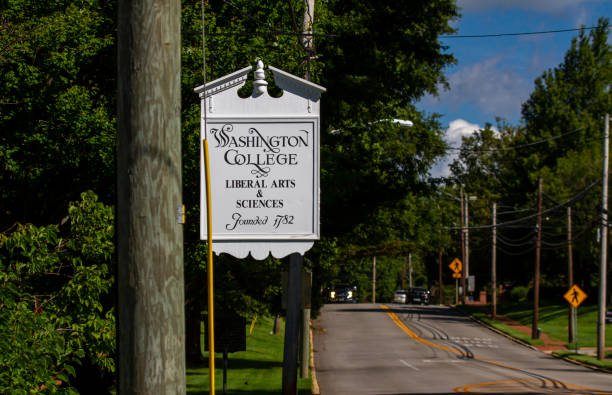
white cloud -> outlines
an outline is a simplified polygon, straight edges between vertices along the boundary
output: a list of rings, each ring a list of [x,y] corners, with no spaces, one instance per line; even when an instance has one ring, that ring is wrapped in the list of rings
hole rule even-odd
[[[479,12],[494,9],[508,9],[517,8],[529,11],[534,11],[554,14],[560,12],[567,10],[569,8],[574,8],[588,0],[503,0],[458,0],[457,3],[459,8],[464,12]]]
[[[462,139],[462,137],[466,137],[471,135],[476,131],[482,129],[478,124],[474,124],[462,119],[455,119],[457,120],[451,121],[445,133],[445,141],[452,147],[460,147]],[[444,158],[437,162],[430,172],[432,177],[448,177],[450,174],[449,164],[457,157],[458,152],[454,150],[450,150]]]
[[[471,65],[461,67],[458,71],[448,77],[450,91],[441,91],[439,98],[427,97],[422,100],[424,107],[430,106],[435,107],[440,104],[455,111],[461,107],[470,106],[476,108],[493,120],[497,116],[507,119],[519,119],[521,103],[528,98],[532,85],[523,77],[513,70],[503,67],[505,63],[500,55]]]

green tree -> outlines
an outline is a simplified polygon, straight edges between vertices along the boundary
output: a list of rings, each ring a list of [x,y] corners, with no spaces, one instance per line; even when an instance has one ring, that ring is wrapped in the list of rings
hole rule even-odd
[[[57,221],[69,201],[77,199],[81,191],[92,188],[98,191],[105,201],[110,201],[114,190],[114,162],[115,128],[114,124],[115,90],[114,4],[97,0],[40,2],[28,0],[9,0],[0,3],[0,139],[0,227],[5,228],[17,221],[41,224]]]
[[[506,270],[502,277],[526,284],[527,279],[519,273],[533,272],[535,213],[538,177],[544,178],[544,209],[558,208],[547,212],[543,222],[542,283],[546,286],[567,286],[566,267],[557,263],[566,261],[566,208],[558,204],[578,195],[601,176],[601,139],[603,128],[602,116],[612,108],[612,95],[609,88],[612,81],[612,53],[608,38],[610,30],[608,18],[601,18],[597,27],[589,31],[583,30],[572,42],[560,65],[543,73],[535,82],[534,90],[522,108],[523,125],[517,127],[500,123],[497,134],[487,128],[464,140],[458,160],[452,165],[454,181],[480,197],[484,195],[487,203],[480,210],[490,210],[493,200],[502,208],[498,223],[517,221],[498,229],[501,268],[512,266],[513,270]],[[573,203],[574,247],[574,267],[580,284],[588,288],[596,283],[596,253],[595,234],[598,217],[599,191],[597,187]],[[489,242],[487,232],[472,246],[486,250]],[[477,212],[482,224],[491,223],[490,216],[485,211]],[[518,209],[519,213],[503,214]]]
[[[561,64],[553,69],[545,72],[536,81],[534,90],[521,109],[526,130],[521,142],[529,142],[556,137],[548,142],[525,148],[517,155],[523,168],[522,186],[532,186],[531,196],[535,196],[535,186],[539,175],[544,178],[544,191],[556,201],[564,201],[578,194],[593,182],[600,179],[602,150],[601,139],[603,132],[603,115],[612,108],[612,94],[609,89],[612,82],[612,47],[609,43],[610,26],[608,18],[600,18],[597,27],[589,31],[584,30],[574,39]],[[577,237],[574,250],[574,265],[579,283],[587,289],[596,285],[596,272],[597,252],[595,232],[597,224],[600,190],[598,186],[574,205],[574,232]],[[565,248],[560,237],[548,237],[549,249],[542,262],[565,261]],[[549,220],[544,223],[553,234],[565,235],[565,208],[548,215]],[[555,265],[543,265],[544,279],[554,283],[554,279],[564,279],[565,270],[555,270]],[[554,202],[548,199],[545,206],[555,206]]]
[[[38,227],[31,224],[19,224],[0,234],[0,352],[0,393],[26,393],[43,391],[67,393],[75,393],[77,389],[85,393],[96,387],[102,390],[110,384],[110,375],[114,370],[115,328],[114,309],[110,293],[113,283],[111,268],[114,230],[113,225],[114,218],[112,209],[98,202],[95,193],[82,193],[80,202],[71,203],[65,221],[66,225],[50,225]]]

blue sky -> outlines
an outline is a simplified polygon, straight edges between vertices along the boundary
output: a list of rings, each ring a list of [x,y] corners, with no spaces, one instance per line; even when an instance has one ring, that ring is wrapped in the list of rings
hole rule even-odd
[[[521,124],[521,104],[526,100],[533,89],[535,79],[545,71],[559,65],[570,46],[571,40],[579,32],[564,32],[548,34],[488,38],[444,38],[443,43],[449,47],[448,52],[453,53],[459,63],[447,69],[445,73],[450,84],[450,91],[441,90],[439,97],[426,96],[416,106],[427,112],[435,112],[442,115],[441,120],[447,133],[447,140],[454,146],[459,146],[461,137],[467,135],[489,122],[495,125],[497,116],[503,118],[511,124]],[[556,30],[595,26],[599,17],[612,17],[612,0],[457,0],[462,17],[452,25],[458,30],[457,35],[494,34]],[[440,163],[432,170],[432,175],[443,175],[447,172],[446,163]]]

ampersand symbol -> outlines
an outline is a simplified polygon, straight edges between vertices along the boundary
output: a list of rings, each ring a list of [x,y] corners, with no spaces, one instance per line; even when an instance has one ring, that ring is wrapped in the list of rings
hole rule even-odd
[[[260,198],[264,197],[263,196],[261,189],[259,190],[258,191],[256,195],[256,197]]]

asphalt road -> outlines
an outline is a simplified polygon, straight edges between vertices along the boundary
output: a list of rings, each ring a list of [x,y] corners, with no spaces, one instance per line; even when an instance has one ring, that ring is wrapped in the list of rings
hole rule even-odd
[[[362,394],[449,394],[459,392],[484,393],[522,393],[569,394],[612,393],[612,374],[603,373],[567,362],[521,345],[482,326],[451,308],[436,306],[419,306],[388,304],[337,304],[324,306],[321,315],[314,323],[314,354],[316,373],[321,395]]]

